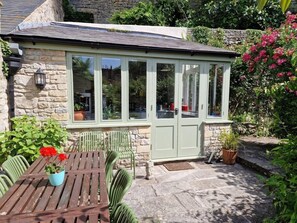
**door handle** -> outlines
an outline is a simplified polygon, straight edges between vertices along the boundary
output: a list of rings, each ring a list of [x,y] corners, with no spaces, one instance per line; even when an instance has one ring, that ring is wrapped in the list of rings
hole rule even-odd
[[[175,111],[175,115],[179,114],[178,113],[178,110],[180,109],[176,108],[173,110]]]

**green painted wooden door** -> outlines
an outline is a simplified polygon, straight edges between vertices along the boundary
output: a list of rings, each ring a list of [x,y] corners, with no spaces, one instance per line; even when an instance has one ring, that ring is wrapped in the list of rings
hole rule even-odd
[[[180,64],[176,61],[159,61],[154,64],[155,77],[153,83],[155,94],[153,98],[153,115],[152,138],[152,160],[159,160],[174,159],[183,157],[192,158],[200,156],[200,132],[201,119],[199,115],[200,102],[199,98],[200,94],[200,65],[196,64]]]

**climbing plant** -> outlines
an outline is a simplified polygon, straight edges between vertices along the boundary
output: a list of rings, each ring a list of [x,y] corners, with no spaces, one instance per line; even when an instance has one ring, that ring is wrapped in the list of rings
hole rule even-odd
[[[11,51],[9,47],[8,42],[7,42],[0,38],[0,43],[3,57],[7,57],[7,56],[11,55]],[[3,60],[2,65],[2,71],[5,76],[8,76],[9,70],[8,64]]]

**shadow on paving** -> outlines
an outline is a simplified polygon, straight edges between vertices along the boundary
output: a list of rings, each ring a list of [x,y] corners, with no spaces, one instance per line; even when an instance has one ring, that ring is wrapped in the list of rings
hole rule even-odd
[[[125,197],[124,201],[135,210],[140,222],[168,222],[172,223],[197,222],[211,222],[215,223],[226,222],[242,223],[249,222],[255,223],[262,222],[264,218],[271,216],[273,212],[272,199],[267,196],[262,182],[256,173],[244,168],[239,163],[232,166],[225,165],[221,163],[209,164],[210,165],[200,162],[189,162],[196,168],[191,170],[175,171],[168,171],[163,165],[157,165],[153,167],[153,178],[149,180],[144,179],[145,173],[145,168],[137,168],[137,178],[133,183],[131,188]]]

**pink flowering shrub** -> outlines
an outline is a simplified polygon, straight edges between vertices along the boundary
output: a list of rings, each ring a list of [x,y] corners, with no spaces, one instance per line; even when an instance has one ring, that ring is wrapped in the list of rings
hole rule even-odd
[[[242,58],[243,62],[247,64],[248,70],[248,75],[253,76],[253,77],[262,81],[265,87],[267,87],[283,85],[285,90],[289,93],[297,96],[297,82],[296,78],[297,74],[297,67],[296,69],[297,61],[297,15],[289,14],[284,24],[282,24],[280,28],[276,29],[269,28],[262,36],[260,41],[250,47],[248,51],[243,54]]]
[[[240,80],[243,82],[251,81],[254,86],[262,87],[260,93],[270,96],[273,100],[272,110],[274,122],[274,131],[278,136],[285,137],[289,134],[297,134],[297,118],[296,114],[297,108],[297,15],[289,14],[284,24],[283,24],[277,29],[273,29],[271,28],[265,31],[260,40],[254,44],[243,54],[241,59],[246,66],[246,71],[242,74],[245,78]]]

